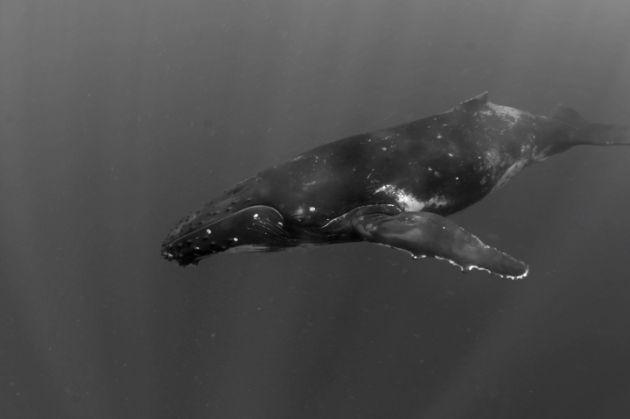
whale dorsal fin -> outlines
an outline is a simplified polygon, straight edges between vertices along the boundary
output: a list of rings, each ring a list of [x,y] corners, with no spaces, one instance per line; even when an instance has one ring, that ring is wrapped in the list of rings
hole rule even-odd
[[[585,119],[575,110],[569,107],[562,105],[557,105],[550,114],[551,118],[555,119],[573,127],[582,127],[587,123]]]
[[[485,106],[489,101],[488,96],[488,92],[486,91],[482,93],[464,101],[457,105],[457,109],[469,111],[470,110],[474,111],[481,107]]]

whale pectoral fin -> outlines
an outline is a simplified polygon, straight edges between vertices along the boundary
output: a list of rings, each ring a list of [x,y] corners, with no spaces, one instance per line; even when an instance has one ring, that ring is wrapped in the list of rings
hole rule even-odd
[[[527,265],[511,256],[485,244],[478,238],[447,218],[429,212],[404,212],[396,215],[378,214],[357,215],[352,221],[355,231],[366,241],[382,244],[411,252],[416,257],[433,257],[447,260],[466,271],[474,269],[482,269],[505,278],[518,279],[525,277],[529,271]]]

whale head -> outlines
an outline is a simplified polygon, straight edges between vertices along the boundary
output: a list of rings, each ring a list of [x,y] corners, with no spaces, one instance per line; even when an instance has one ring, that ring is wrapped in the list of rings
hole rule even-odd
[[[185,218],[173,229],[169,233],[163,242],[161,250],[162,256],[169,261],[173,260],[184,266],[197,263],[208,256],[221,252],[230,251],[265,251],[277,249],[291,245],[284,223],[284,218],[281,213],[274,208],[262,205],[254,205],[235,210],[230,207],[223,211],[218,210],[226,204],[207,204],[202,210],[194,212]]]

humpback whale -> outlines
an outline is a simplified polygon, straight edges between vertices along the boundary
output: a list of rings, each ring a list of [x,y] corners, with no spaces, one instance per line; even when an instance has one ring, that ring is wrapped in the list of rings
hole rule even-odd
[[[270,168],[239,183],[185,218],[168,234],[161,247],[162,256],[183,265],[196,264],[205,257],[223,251],[275,251],[303,245],[318,245],[348,242],[366,242],[384,245],[408,252],[415,258],[431,257],[445,260],[465,271],[480,269],[504,278],[517,279],[529,274],[527,264],[487,244],[446,217],[473,204],[504,185],[525,167],[577,145],[630,145],[630,127],[588,122],[573,109],[560,107],[547,117],[490,102],[487,92],[463,102],[445,112],[397,126],[352,136],[328,143],[301,154],[287,162]]]

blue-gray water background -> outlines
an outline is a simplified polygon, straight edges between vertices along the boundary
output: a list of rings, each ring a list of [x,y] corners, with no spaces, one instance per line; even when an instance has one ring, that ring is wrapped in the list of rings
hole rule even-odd
[[[481,238],[531,263],[531,276],[522,282],[500,281],[480,272],[463,275],[443,261],[414,261],[403,253],[362,243],[270,254],[219,255],[187,270],[159,258],[159,244],[178,218],[237,181],[323,142],[441,112],[468,97],[489,89],[492,101],[544,114],[561,102],[576,108],[592,121],[630,122],[630,3],[624,0],[274,0],[0,0],[0,414],[1,418],[617,418],[630,416],[630,222],[630,148],[579,148],[528,169],[506,188],[453,218]]]

